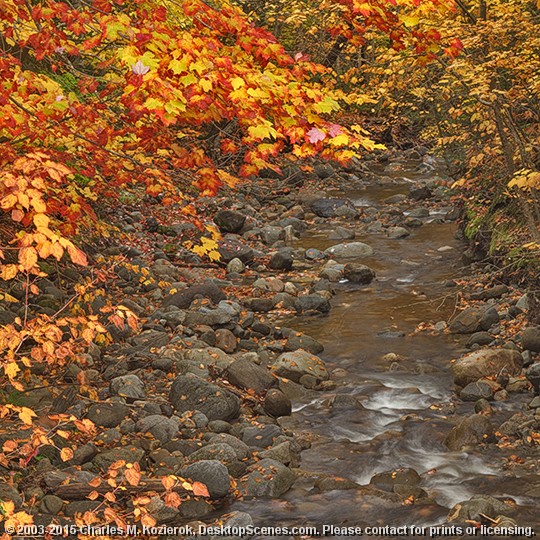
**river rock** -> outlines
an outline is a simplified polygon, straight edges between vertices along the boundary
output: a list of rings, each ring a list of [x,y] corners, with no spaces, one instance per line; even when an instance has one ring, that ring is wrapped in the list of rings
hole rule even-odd
[[[347,263],[344,268],[343,276],[352,283],[367,284],[371,283],[375,277],[375,273],[372,269],[365,265],[356,263]]]
[[[423,200],[429,198],[432,194],[431,190],[428,186],[424,185],[416,185],[410,187],[409,194],[409,198],[415,200]]]
[[[264,410],[271,416],[276,418],[290,415],[292,411],[292,404],[290,399],[279,389],[269,389],[265,396],[263,404]]]
[[[214,221],[221,231],[227,233],[237,233],[241,231],[244,224],[246,220],[246,216],[238,211],[230,210],[221,210],[215,214]]]
[[[189,455],[189,461],[193,462],[209,460],[217,460],[227,465],[237,461],[237,455],[234,449],[226,443],[222,442],[216,442],[212,441],[211,443],[206,445]]]
[[[163,303],[164,307],[172,305],[182,309],[188,308],[196,297],[202,297],[210,299],[215,304],[227,298],[218,286],[211,282],[201,284],[197,284],[167,297]]]
[[[288,466],[298,466],[299,462],[299,455],[294,444],[287,440],[273,446],[259,453],[259,457],[265,459],[271,459]]]
[[[471,347],[474,345],[481,345],[479,346],[489,345],[495,339],[492,335],[484,331],[476,332],[472,334],[467,343],[467,347]]]
[[[397,485],[417,486],[421,481],[420,475],[413,468],[402,468],[394,470],[374,474],[369,483],[384,491],[394,491]]]
[[[369,256],[373,255],[373,249],[368,245],[364,243],[360,242],[352,242],[348,243],[344,243],[338,244],[326,249],[324,252],[327,255],[333,256],[337,258],[357,258],[362,257]]]
[[[483,516],[487,516],[490,518],[495,519],[498,515],[512,513],[515,511],[514,506],[506,503],[488,495],[476,495],[467,501],[463,501],[457,504],[450,510],[447,520],[448,522],[457,520],[462,521],[469,520],[481,522],[485,519]]]
[[[521,343],[523,350],[528,350],[534,352],[540,352],[540,327],[529,327],[522,331],[521,338]]]
[[[231,383],[240,388],[251,389],[257,393],[261,393],[275,384],[276,380],[269,372],[266,368],[261,367],[250,360],[246,358],[240,358],[235,361],[227,368],[226,377]]]
[[[449,326],[450,332],[464,334],[478,332],[482,330],[487,331],[491,326],[499,321],[499,316],[495,308],[490,306],[490,307],[475,308],[475,307],[466,309],[460,313],[450,322]]]
[[[296,476],[293,471],[281,463],[275,460],[266,458],[260,461],[251,467],[251,471],[242,482],[242,491],[246,497],[263,497],[278,498],[289,490],[296,480]]]
[[[140,433],[151,433],[154,437],[156,439],[163,443],[167,443],[178,435],[179,427],[179,419],[175,417],[169,418],[163,415],[150,415],[140,419],[135,426],[136,431]]]
[[[111,394],[121,396],[129,399],[130,400],[144,399],[146,396],[144,384],[139,377],[133,374],[129,374],[127,375],[119,376],[112,379],[109,386]]]
[[[226,444],[231,447],[234,451],[238,460],[243,460],[251,456],[251,452],[247,444],[236,437],[228,433],[220,433],[212,436],[211,440],[211,444],[222,443]]]
[[[295,382],[299,382],[301,377],[305,375],[310,375],[314,377],[318,380],[329,380],[329,374],[323,361],[318,357],[302,349],[296,351],[284,353],[279,356],[272,365],[272,369],[280,376],[285,377]]]
[[[484,381],[478,380],[480,381],[472,382],[470,383],[463,388],[459,394],[461,399],[465,401],[476,401],[480,399],[492,399],[494,394],[493,389],[491,385]]]
[[[237,344],[237,339],[235,335],[229,330],[225,328],[221,328],[215,331],[215,346],[220,349],[227,353],[232,353],[236,350]]]
[[[295,303],[295,309],[300,313],[308,311],[318,311],[322,313],[328,313],[331,308],[330,304],[327,299],[322,296],[318,294],[310,294],[308,295],[303,295],[296,298]]]
[[[274,270],[283,271],[288,271],[292,269],[293,263],[293,256],[291,248],[284,248],[275,253],[271,257],[269,263],[269,268]]]
[[[527,378],[532,385],[534,390],[535,394],[540,394],[540,362],[535,363],[529,366],[525,373]]]
[[[205,484],[212,498],[220,498],[224,497],[228,494],[231,484],[230,477],[227,468],[220,462],[216,460],[203,460],[192,464],[182,469],[179,473],[181,477]]]
[[[188,372],[187,374],[178,376],[172,384],[169,396],[169,400],[176,410],[181,413],[188,411],[197,410],[202,412],[207,416],[209,420],[229,420],[237,417],[240,409],[240,401],[238,397],[231,392],[225,389],[212,384]]]
[[[220,262],[227,263],[236,258],[240,259],[245,264],[252,262],[254,257],[254,252],[252,248],[246,244],[235,238],[225,237],[220,243],[218,247],[218,251],[220,255]]]
[[[475,445],[482,442],[493,434],[494,429],[490,421],[484,416],[479,414],[475,414],[465,419],[451,430],[444,443],[451,451],[460,451],[465,447]]]
[[[230,273],[235,273],[240,274],[244,272],[246,267],[244,263],[238,258],[233,258],[227,265],[227,272]]]
[[[279,426],[272,424],[266,424],[266,425],[246,427],[242,436],[242,440],[250,447],[266,448],[272,445],[275,439],[283,434]]]
[[[410,233],[406,228],[397,226],[395,227],[391,227],[387,229],[387,236],[392,239],[399,239],[404,238],[410,236]]]
[[[113,448],[99,453],[93,460],[94,465],[103,470],[106,471],[112,463],[121,460],[125,461],[127,463],[133,463],[140,462],[144,456],[145,453],[143,449],[132,446],[123,446],[121,447]]]
[[[284,346],[284,351],[288,352],[293,351],[300,349],[307,351],[313,354],[319,354],[324,351],[324,346],[319,342],[307,334],[303,334],[298,332],[290,332],[292,333],[288,336]]]
[[[310,206],[311,211],[319,217],[327,218],[336,217],[338,214],[338,209],[345,207],[350,209],[356,211],[353,202],[347,199],[333,198],[321,198],[313,201]]]
[[[87,418],[91,420],[95,424],[102,427],[113,428],[119,425],[129,414],[129,409],[126,405],[119,403],[95,403],[90,406],[87,413]]]
[[[468,354],[464,357],[457,360],[452,366],[452,370],[454,382],[459,386],[464,387],[468,384],[484,377],[495,377],[504,369],[511,375],[518,375],[521,371],[523,360],[518,351],[507,349],[483,349]]]
[[[339,226],[330,232],[329,238],[333,240],[349,240],[354,239],[356,235],[355,231],[348,229],[344,227]]]

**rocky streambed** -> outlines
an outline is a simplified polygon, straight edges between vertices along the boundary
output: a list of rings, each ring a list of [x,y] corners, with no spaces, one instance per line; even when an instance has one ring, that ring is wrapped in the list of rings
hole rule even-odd
[[[189,497],[175,509],[153,493],[147,508],[158,524],[179,525],[219,522],[232,525],[345,526],[488,526],[538,527],[540,400],[533,394],[540,389],[540,329],[526,326],[527,296],[507,285],[478,282],[463,261],[464,243],[458,239],[457,214],[447,199],[448,186],[438,163],[421,148],[390,155],[367,166],[357,163],[346,170],[328,164],[315,166],[311,179],[299,170],[289,171],[289,185],[270,195],[263,187],[214,202],[215,222],[225,236],[220,247],[224,267],[206,267],[177,247],[186,229],[184,224],[146,218],[140,211],[125,211],[122,216],[131,244],[107,249],[107,255],[126,254],[130,261],[117,273],[124,304],[142,319],[142,333],[110,327],[116,342],[108,347],[95,347],[61,376],[66,384],[80,379],[96,389],[97,399],[61,399],[53,389],[43,388],[25,394],[25,403],[44,413],[57,412],[90,419],[98,428],[95,439],[78,448],[70,461],[61,460],[58,448],[45,447],[19,483],[0,488],[0,497],[32,510],[37,524],[73,522],[75,515],[100,508],[100,500],[88,500],[84,487],[116,461],[137,462],[149,481],[171,474],[206,484],[210,497]]]

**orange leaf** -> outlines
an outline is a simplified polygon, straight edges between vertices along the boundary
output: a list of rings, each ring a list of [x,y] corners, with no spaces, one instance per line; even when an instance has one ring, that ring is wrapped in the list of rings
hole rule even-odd
[[[197,496],[210,497],[210,495],[208,489],[206,485],[198,481],[195,481],[192,486],[193,490],[193,494]]]
[[[63,462],[68,461],[72,459],[74,455],[73,451],[70,447],[66,447],[61,449],[60,456]]]
[[[67,250],[72,261],[76,264],[83,266],[87,266],[88,262],[85,254],[79,249],[71,244],[67,244]]]
[[[25,270],[28,271],[32,269],[35,265],[37,263],[38,257],[36,249],[32,247],[23,247],[19,252],[18,260]]]

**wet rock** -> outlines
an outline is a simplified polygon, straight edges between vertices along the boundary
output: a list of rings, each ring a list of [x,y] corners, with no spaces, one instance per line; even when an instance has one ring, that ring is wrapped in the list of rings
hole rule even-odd
[[[511,375],[518,375],[521,370],[523,361],[521,355],[516,350],[502,349],[484,349],[470,353],[462,358],[457,360],[452,366],[452,371],[455,384],[464,387],[468,384],[484,377],[495,377],[504,369]]]
[[[321,198],[313,201],[310,206],[311,211],[318,216],[325,218],[338,217],[338,209],[345,207],[356,212],[354,205],[350,200],[337,198]]]
[[[215,346],[220,349],[227,353],[232,353],[236,350],[237,344],[237,338],[230,330],[223,328],[216,330],[215,335],[216,339]]]
[[[502,514],[514,513],[514,506],[487,495],[476,495],[467,501],[463,501],[457,504],[450,510],[447,521],[461,521],[470,520],[479,522],[483,522],[484,516],[495,519],[497,515]]]
[[[532,384],[535,394],[540,394],[540,362],[536,362],[538,363],[533,364],[526,370],[525,374],[528,381]]]
[[[423,185],[415,185],[410,188],[409,193],[409,198],[413,200],[423,200],[431,197],[432,193],[430,187]]]
[[[529,327],[522,331],[521,338],[521,343],[523,350],[528,350],[534,352],[540,352],[540,327]]]
[[[493,427],[491,423],[485,416],[479,414],[475,414],[465,419],[458,425],[454,427],[446,438],[444,443],[451,451],[460,451],[465,447],[475,445],[484,441],[493,434]]]
[[[187,309],[196,297],[201,297],[210,299],[215,304],[227,298],[218,286],[211,282],[201,284],[197,284],[167,297],[163,303],[164,307],[173,305],[181,309]]]
[[[480,291],[472,293],[470,296],[472,300],[486,300],[498,298],[502,296],[508,292],[508,287],[505,285],[497,285],[488,289],[484,289]]]
[[[430,214],[429,209],[420,207],[421,208],[415,208],[411,210],[408,214],[408,217],[413,218],[422,218],[429,217]]]
[[[241,231],[243,227],[246,220],[246,216],[238,211],[230,210],[221,210],[215,214],[214,221],[221,231],[227,233],[237,233]]]
[[[295,303],[295,308],[299,313],[310,311],[317,311],[323,313],[328,313],[331,308],[330,304],[327,299],[322,296],[318,294],[310,294],[308,295],[303,295],[296,298]]]
[[[472,382],[463,388],[459,394],[461,399],[465,401],[476,401],[480,399],[486,399],[488,400],[493,398],[493,389],[491,385],[484,381],[480,381]]]
[[[249,446],[252,447],[266,448],[272,445],[276,438],[282,435],[282,431],[277,425],[271,424],[260,426],[253,426],[245,429],[242,438],[243,442]]]
[[[100,453],[93,459],[93,463],[102,470],[106,471],[112,463],[121,460],[125,461],[127,463],[133,463],[140,462],[144,456],[145,453],[143,449],[132,446],[123,446],[106,450]]]
[[[410,233],[406,228],[397,226],[395,227],[391,227],[387,229],[387,236],[392,239],[399,239],[404,238],[410,236]]]
[[[230,273],[236,273],[240,274],[244,272],[246,267],[244,263],[239,259],[237,258],[233,258],[227,265],[227,272]]]
[[[283,271],[288,271],[292,269],[293,263],[293,259],[292,250],[289,248],[284,248],[275,253],[271,257],[269,263],[269,268],[274,270]]]
[[[276,380],[267,369],[260,366],[245,358],[240,358],[235,361],[227,368],[226,377],[231,383],[240,388],[248,389],[252,389],[257,393],[261,393],[275,384]]]
[[[279,376],[288,378],[294,382],[299,382],[300,378],[305,375],[311,375],[318,380],[328,380],[329,375],[324,363],[320,358],[306,351],[300,349],[296,351],[284,353],[277,358],[272,365],[272,368]]]
[[[207,416],[209,420],[229,420],[237,417],[240,409],[240,401],[238,397],[229,391],[225,389],[212,384],[192,374],[188,373],[177,377],[172,384],[169,396],[169,400],[176,410],[181,413],[192,410],[198,410],[202,412]]]
[[[475,413],[481,414],[482,413],[487,414],[491,414],[493,410],[491,406],[487,400],[483,398],[482,398],[475,402],[474,409]]]
[[[488,345],[495,339],[492,335],[484,331],[476,332],[472,334],[467,343],[467,347],[471,347],[474,345],[479,345],[481,346]]]
[[[371,283],[375,277],[375,273],[372,269],[365,265],[356,263],[350,263],[345,265],[343,275],[346,279],[353,283],[366,284]]]
[[[450,332],[464,334],[478,332],[482,330],[488,331],[491,326],[499,321],[499,316],[495,308],[491,307],[487,308],[484,307],[480,308],[468,308],[460,313],[450,322],[449,326]]]
[[[291,441],[284,441],[259,453],[259,457],[266,459],[271,459],[288,466],[298,466],[299,462],[299,455]]]
[[[416,486],[421,482],[421,478],[415,470],[411,468],[402,468],[379,473],[376,473],[371,479],[369,483],[384,491],[394,491],[395,485],[401,485]]]
[[[292,332],[287,338],[284,347],[284,351],[288,352],[297,350],[302,349],[309,352],[313,354],[319,354],[324,351],[324,346],[316,340],[308,335],[297,332]]]
[[[360,410],[365,409],[360,399],[354,395],[348,394],[336,394],[330,402],[330,405],[333,410],[354,410],[352,409]]]
[[[146,395],[144,384],[137,375],[129,374],[124,376],[116,377],[111,380],[109,387],[111,394],[127,398],[130,400],[144,399]]]
[[[250,468],[252,470],[243,481],[241,490],[246,497],[266,497],[275,498],[279,497],[288,491],[292,486],[296,479],[295,473],[290,469],[281,463],[272,459],[263,459]]]
[[[220,254],[220,262],[224,263],[228,263],[236,258],[240,259],[244,264],[248,264],[254,260],[254,250],[248,245],[235,238],[226,237],[219,243],[218,251]]]
[[[329,238],[333,240],[350,240],[355,238],[356,234],[353,230],[348,229],[344,227],[338,226],[330,233]]]
[[[192,464],[182,469],[179,474],[181,477],[205,484],[212,498],[220,498],[224,497],[228,494],[231,484],[230,477],[227,468],[220,462],[216,460],[204,460]]]
[[[179,421],[176,417],[172,418],[169,418],[163,415],[151,415],[144,417],[137,422],[135,428],[138,433],[150,433],[156,439],[163,443],[167,443],[178,435],[179,427]]]
[[[373,255],[373,249],[368,245],[364,243],[360,242],[352,242],[346,243],[338,244],[329,248],[325,250],[325,254],[339,258],[355,258],[369,256]]]
[[[101,427],[113,428],[119,425],[129,414],[129,409],[126,405],[119,403],[97,403],[90,406],[87,413],[87,417],[95,424]]]
[[[321,492],[325,492],[337,490],[346,490],[357,489],[361,486],[350,479],[332,476],[320,476],[315,483],[315,487]]]
[[[283,392],[278,389],[269,389],[265,396],[263,404],[264,410],[271,416],[276,418],[290,415],[292,411],[292,405],[291,401]]]

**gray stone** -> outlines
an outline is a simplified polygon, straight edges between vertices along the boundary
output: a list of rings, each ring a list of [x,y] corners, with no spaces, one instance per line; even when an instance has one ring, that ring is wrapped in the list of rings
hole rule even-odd
[[[492,399],[494,393],[491,385],[484,381],[479,380],[479,381],[469,383],[469,384],[462,389],[459,395],[462,400],[467,401],[476,401],[480,399]]]
[[[494,340],[493,336],[487,332],[483,331],[479,332],[472,334],[467,343],[467,345],[469,348],[476,344],[481,346],[488,345]]]
[[[226,237],[219,243],[218,250],[220,257],[220,262],[227,263],[236,258],[240,259],[245,264],[252,262],[254,258],[254,252],[252,248],[246,244],[235,238],[230,238]]]
[[[523,350],[528,350],[534,352],[540,352],[540,327],[529,327],[522,331],[521,338],[521,343]]]
[[[346,279],[353,283],[368,284],[372,282],[375,277],[375,273],[372,269],[365,265],[356,263],[349,263],[345,265],[343,274]]]
[[[264,410],[271,416],[276,417],[289,416],[292,411],[292,404],[289,398],[279,389],[269,389],[265,396],[263,404]]]
[[[462,358],[457,360],[452,366],[452,370],[454,381],[457,385],[463,387],[470,383],[484,377],[495,377],[504,369],[511,375],[518,375],[521,371],[523,361],[521,355],[516,350],[502,349],[483,349],[470,353]]]
[[[171,522],[176,519],[179,514],[179,510],[176,508],[167,505],[158,495],[152,497],[148,503],[146,509],[151,516],[155,519],[158,525],[165,524]]]
[[[207,416],[209,420],[229,420],[237,417],[240,409],[240,401],[238,397],[231,392],[225,389],[212,384],[192,374],[188,374],[177,377],[172,384],[169,397],[171,404],[181,413],[192,410],[198,410],[202,412]]]
[[[461,502],[455,505],[450,511],[447,520],[452,521],[458,520],[463,522],[467,520],[481,522],[487,516],[495,521],[496,515],[513,513],[514,506],[487,495],[475,495],[470,500]]]
[[[246,389],[253,389],[256,393],[260,393],[274,385],[276,380],[268,371],[267,369],[260,366],[245,358],[239,358],[228,367],[226,374],[227,379],[233,384],[238,387]]]
[[[299,463],[299,456],[292,444],[291,441],[284,441],[259,453],[259,457],[266,459],[271,459],[277,461],[286,465],[296,467]]]
[[[178,435],[179,427],[179,421],[176,417],[170,418],[163,415],[150,415],[140,419],[135,426],[137,432],[142,433],[151,433],[154,437],[156,439],[163,443],[167,443]]]
[[[397,226],[395,227],[391,227],[387,229],[387,236],[392,239],[399,239],[407,237],[411,234],[410,233],[406,228]]]
[[[333,240],[350,240],[354,239],[356,235],[354,231],[343,227],[339,226],[330,232],[329,238]]]
[[[245,429],[242,438],[243,442],[249,446],[254,447],[266,448],[272,445],[276,438],[282,435],[282,432],[278,425],[271,424],[268,424],[260,426],[252,426]]]
[[[483,307],[479,308],[473,307],[472,308],[468,308],[458,314],[450,323],[449,328],[451,332],[463,334],[478,332],[482,330],[488,330],[491,326],[499,321],[499,316],[494,307]]]
[[[369,256],[373,255],[373,249],[365,243],[359,242],[352,242],[348,243],[344,243],[335,245],[325,250],[324,254],[340,258],[355,258]]]
[[[62,510],[64,506],[63,500],[58,497],[54,495],[46,495],[42,500],[39,508],[40,512],[52,515],[58,515]]]
[[[459,451],[466,447],[478,444],[484,441],[493,434],[494,429],[490,421],[484,416],[479,414],[475,414],[465,419],[461,423],[454,427],[444,441],[445,445],[452,451]]]
[[[214,218],[214,222],[219,228],[222,232],[229,233],[237,233],[241,231],[243,227],[246,220],[246,216],[238,211],[230,210],[221,210],[215,214]]]
[[[204,461],[199,461],[181,469],[180,474],[183,478],[189,479],[203,483],[207,488],[212,498],[224,498],[228,493],[231,485],[230,478],[227,468],[220,462],[216,460],[206,460]]]
[[[288,248],[284,248],[275,253],[271,257],[269,263],[269,268],[274,270],[283,271],[288,271],[292,269],[293,263],[293,258],[292,249]]]
[[[122,447],[113,448],[100,453],[94,458],[93,463],[102,470],[106,471],[112,463],[121,460],[125,461],[127,463],[133,463],[140,462],[144,455],[144,450],[141,449],[134,446],[124,446]]]
[[[540,394],[540,361],[528,367],[525,373],[527,380],[531,383],[536,394]]]
[[[384,491],[394,491],[395,485],[400,485],[417,486],[421,481],[420,475],[413,468],[400,468],[394,470],[378,473],[371,478],[370,483],[371,484]]]
[[[238,273],[240,274],[244,272],[246,267],[244,263],[239,259],[237,258],[233,258],[227,265],[227,272],[230,273]]]
[[[280,240],[285,239],[285,231],[282,227],[278,227],[269,225],[267,225],[261,228],[261,236],[264,243],[268,245],[271,245]]]
[[[225,464],[229,464],[237,461],[237,455],[234,449],[226,443],[222,442],[216,442],[212,441],[212,443],[207,445],[189,455],[189,461],[193,462],[207,460],[216,460],[224,463]]]
[[[172,305],[182,309],[188,308],[196,297],[201,297],[210,299],[215,304],[227,298],[218,286],[211,282],[208,282],[203,284],[197,284],[167,297],[163,303],[164,307]]]
[[[265,497],[278,498],[289,490],[296,480],[296,476],[294,472],[281,463],[272,459],[263,459],[252,467],[250,472],[243,483],[243,491],[246,497]]]
[[[212,444],[222,443],[227,445],[233,449],[235,453],[238,460],[243,460],[251,456],[251,452],[247,444],[236,437],[228,433],[219,433],[212,436],[211,441]]]
[[[120,403],[97,403],[91,405],[88,410],[87,417],[95,424],[102,427],[112,428],[118,426],[129,414],[129,409],[127,406]]]
[[[278,375],[290,379],[295,382],[299,382],[300,378],[304,375],[311,375],[318,380],[328,380],[329,376],[328,372],[324,363],[320,358],[302,349],[296,351],[284,353],[279,356],[272,365],[272,369],[274,369]]]
[[[216,339],[215,346],[220,349],[227,353],[232,353],[236,350],[237,344],[237,339],[235,335],[229,330],[224,328],[219,328],[221,329],[216,330],[215,335]]]
[[[109,386],[111,394],[121,396],[133,400],[144,399],[146,396],[144,384],[139,377],[133,374],[126,375],[120,376],[112,379]]]
[[[295,301],[295,309],[299,312],[313,311],[317,311],[323,313],[328,313],[331,308],[330,304],[327,299],[322,296],[318,294],[311,294],[307,295],[298,296]]]
[[[324,346],[319,342],[313,338],[306,334],[303,334],[299,332],[292,332],[287,338],[283,349],[287,352],[296,350],[301,349],[305,350],[313,354],[319,354],[324,351]]]
[[[415,218],[422,218],[429,217],[430,213],[428,208],[424,208],[420,207],[421,208],[416,208],[411,210],[408,214],[408,217]]]

